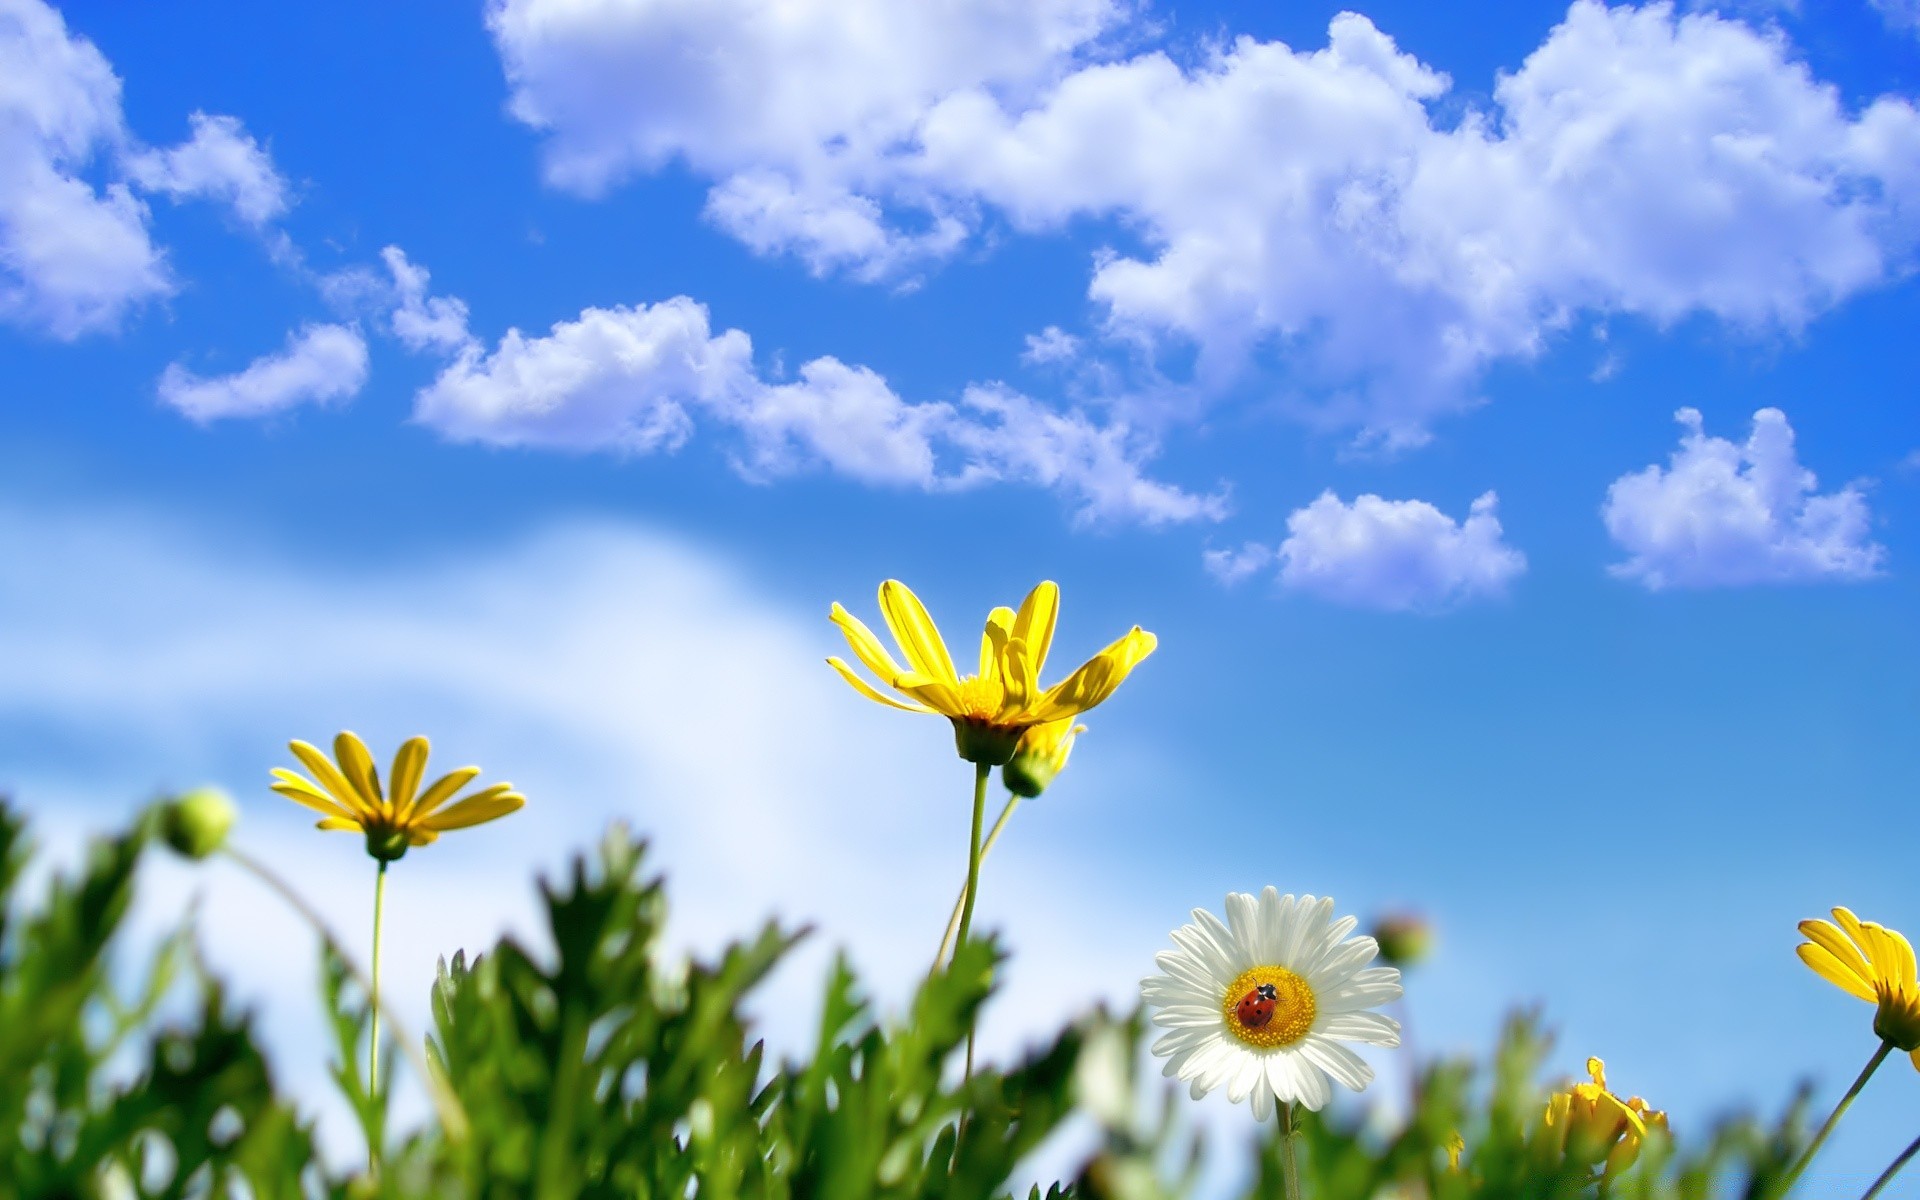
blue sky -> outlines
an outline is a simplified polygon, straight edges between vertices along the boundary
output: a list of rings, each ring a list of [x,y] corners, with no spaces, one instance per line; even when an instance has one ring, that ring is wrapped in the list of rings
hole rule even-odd
[[[244,799],[249,833],[360,922],[366,861],[263,789],[287,739],[356,728],[384,753],[415,731],[527,791],[529,812],[407,860],[396,878],[396,978],[420,984],[434,954],[529,922],[525,878],[621,815],[655,835],[695,948],[772,910],[821,921],[820,947],[781,983],[767,1020],[796,1029],[827,944],[850,944],[885,995],[898,995],[931,950],[958,874],[967,781],[939,724],[879,711],[830,677],[832,599],[871,619],[881,578],[908,580],[955,642],[1042,577],[1062,584],[1062,661],[1144,624],[1161,648],[1101,710],[1062,782],[1020,816],[983,887],[983,911],[1016,950],[988,1041],[1005,1049],[1097,997],[1127,1002],[1169,930],[1231,889],[1332,893],[1346,912],[1417,905],[1440,924],[1443,953],[1408,982],[1423,1048],[1483,1049],[1509,1004],[1543,1002],[1571,1073],[1589,1053],[1687,1126],[1740,1102],[1773,1108],[1806,1076],[1830,1098],[1871,1050],[1866,1012],[1795,962],[1793,922],[1838,903],[1915,933],[1920,901],[1905,855],[1915,818],[1920,316],[1920,12],[1907,0],[1686,8],[1504,3],[1470,23],[1433,6],[1045,3],[633,2],[201,7],[0,2],[0,775],[57,838],[106,823],[160,786],[218,780]],[[208,934],[272,1012],[291,1073],[311,1079],[305,946],[236,879],[159,873],[159,901],[206,888]],[[1912,1133],[1913,1073],[1889,1067],[1832,1146],[1834,1180],[1868,1179]],[[1247,1123],[1215,1096],[1207,1120]]]

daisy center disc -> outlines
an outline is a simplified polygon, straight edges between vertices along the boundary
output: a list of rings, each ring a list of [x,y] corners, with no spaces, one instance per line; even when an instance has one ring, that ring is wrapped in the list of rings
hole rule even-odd
[[[966,717],[985,722],[992,722],[998,715],[1005,697],[1005,690],[998,680],[974,676],[968,676],[958,681],[957,698],[959,706]]]
[[[1236,976],[1221,1000],[1225,1026],[1242,1042],[1255,1048],[1270,1049],[1291,1044],[1302,1039],[1310,1032],[1317,1014],[1317,1001],[1312,989],[1302,977],[1290,970],[1277,966],[1256,966]]]

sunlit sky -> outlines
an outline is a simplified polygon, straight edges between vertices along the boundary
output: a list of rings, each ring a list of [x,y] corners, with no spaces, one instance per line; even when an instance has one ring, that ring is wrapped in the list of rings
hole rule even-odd
[[[1869,1012],[1796,962],[1794,923],[1836,904],[1919,934],[1920,757],[1920,336],[1920,10],[1909,0],[1601,6],[1270,5],[1059,0],[496,0],[488,4],[166,5],[0,0],[0,777],[56,846],[110,825],[160,789],[213,781],[242,801],[242,836],[362,929],[372,864],[264,788],[288,741],[356,729],[386,756],[413,732],[527,793],[527,811],[407,857],[394,872],[390,977],[421,1018],[433,955],[534,926],[530,880],[620,816],[651,836],[676,900],[675,944],[705,950],[771,912],[820,927],[761,1007],[775,1040],[805,1026],[827,950],[848,945],[882,999],[895,1002],[931,955],[963,868],[969,778],[941,721],[880,710],[831,677],[832,600],[877,623],[876,584],[907,580],[958,647],[1041,578],[1062,586],[1053,679],[1136,622],[1161,646],[1089,724],[1068,774],[1017,817],[985,873],[980,916],[1013,950],[986,1039],[1002,1055],[1097,1000],[1130,1005],[1168,931],[1233,889],[1331,893],[1343,912],[1425,911],[1441,947],[1407,982],[1417,1050],[1481,1053],[1511,1006],[1537,1003],[1559,1035],[1554,1071],[1602,1055],[1613,1081],[1696,1129],[1735,1106],[1777,1110],[1802,1078],[1829,1104],[1873,1049]],[[290,1080],[320,1086],[309,943],[242,878],[165,866],[150,879],[149,926],[199,892],[208,940],[257,1005]],[[1920,1078],[1895,1060],[1832,1143],[1820,1186],[1857,1191],[1916,1132]],[[1197,1115],[1241,1137],[1253,1118],[1214,1095]],[[1376,1051],[1379,1098],[1400,1094],[1400,1055]]]

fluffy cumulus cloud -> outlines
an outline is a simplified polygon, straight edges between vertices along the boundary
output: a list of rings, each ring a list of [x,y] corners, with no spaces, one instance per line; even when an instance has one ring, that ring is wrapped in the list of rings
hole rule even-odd
[[[1755,413],[1749,438],[1742,444],[1704,434],[1701,412],[1685,407],[1675,415],[1685,432],[1667,467],[1652,465],[1612,483],[1601,512],[1611,538],[1630,556],[1609,570],[1650,589],[1867,579],[1880,574],[1886,551],[1870,538],[1871,516],[1861,489],[1853,483],[1827,494],[1816,493],[1817,478],[1798,461],[1793,430],[1782,411],[1768,407]]]
[[[1632,316],[1663,324],[1701,313],[1749,330],[1789,329],[1904,267],[1920,229],[1920,116],[1906,100],[1884,96],[1855,109],[1807,70],[1780,35],[1714,14],[1579,1],[1516,70],[1498,77],[1490,105],[1455,120],[1436,116],[1452,82],[1356,13],[1337,16],[1318,50],[1242,38],[1189,65],[1161,52],[1102,56],[1100,33],[1139,33],[1114,6],[1071,0],[1023,6],[980,0],[903,7],[833,0],[601,3],[505,0],[489,11],[519,117],[546,132],[550,178],[589,191],[676,158],[716,181],[709,212],[758,250],[799,252],[815,267],[875,275],[955,249],[992,212],[1035,234],[1090,218],[1118,218],[1142,249],[1098,255],[1087,292],[1111,335],[1198,349],[1204,378],[1233,378],[1251,362],[1282,364],[1313,416],[1394,446],[1422,441],[1436,416],[1466,404],[1490,362],[1529,357],[1582,314]]]
[[[1489,491],[1474,501],[1465,520],[1457,522],[1424,500],[1390,500],[1364,493],[1348,504],[1329,490],[1287,518],[1288,537],[1275,549],[1251,542],[1237,550],[1207,551],[1204,564],[1222,582],[1232,583],[1278,564],[1280,585],[1344,605],[1387,611],[1441,611],[1474,599],[1500,596],[1527,565],[1523,553],[1504,543],[1495,494]]]
[[[192,138],[180,147],[156,151],[141,147],[125,128],[118,77],[95,45],[70,33],[59,13],[39,0],[0,0],[0,320],[63,339],[116,328],[132,310],[175,289],[163,252],[151,239],[148,209],[134,188],[217,200],[253,225],[268,221],[285,207],[285,187],[263,152],[232,118],[194,114]]]
[[[368,374],[368,347],[359,332],[345,325],[307,325],[290,336],[285,350],[258,358],[241,371],[224,376],[200,377],[177,363],[170,365],[159,379],[158,392],[161,401],[193,420],[204,423],[221,418],[262,418],[305,404],[323,404],[352,397],[362,389]]]
[[[965,232],[955,202],[928,192],[900,203],[868,186],[867,171],[908,142],[929,106],[957,90],[984,87],[1023,96],[1052,76],[1066,53],[1118,19],[1116,0],[941,0],[906,5],[887,0],[640,0],[492,0],[486,18],[507,72],[514,115],[548,134],[544,168],[551,183],[595,195],[628,176],[678,160],[716,181],[709,217],[761,249],[798,252],[821,269],[842,266],[875,275],[951,250]]]
[[[827,356],[806,362],[792,380],[768,379],[755,368],[750,337],[736,328],[714,333],[705,307],[684,296],[637,307],[591,308],[536,337],[511,329],[490,352],[471,339],[459,300],[426,296],[426,275],[393,250],[388,261],[398,285],[394,329],[412,329],[415,348],[438,347],[454,359],[417,397],[414,418],[456,441],[637,455],[678,450],[703,422],[733,439],[729,454],[740,474],[759,483],[821,469],[872,485],[950,492],[997,482],[1043,487],[1069,498],[1079,521],[1159,524],[1221,518],[1227,509],[1224,494],[1199,495],[1146,477],[1143,466],[1158,450],[1153,438],[1119,420],[1099,421],[1083,412],[1055,410],[998,385],[968,388],[957,403],[905,400],[877,372]]]

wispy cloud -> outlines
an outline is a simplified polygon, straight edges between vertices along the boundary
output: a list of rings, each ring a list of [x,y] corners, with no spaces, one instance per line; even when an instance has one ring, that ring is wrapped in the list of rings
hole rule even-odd
[[[157,384],[160,400],[194,421],[203,422],[226,418],[262,418],[305,404],[323,404],[356,396],[368,375],[368,349],[358,331],[345,325],[308,325],[290,335],[285,350],[259,358],[237,373],[214,377],[201,377],[177,363],[169,365]]]

